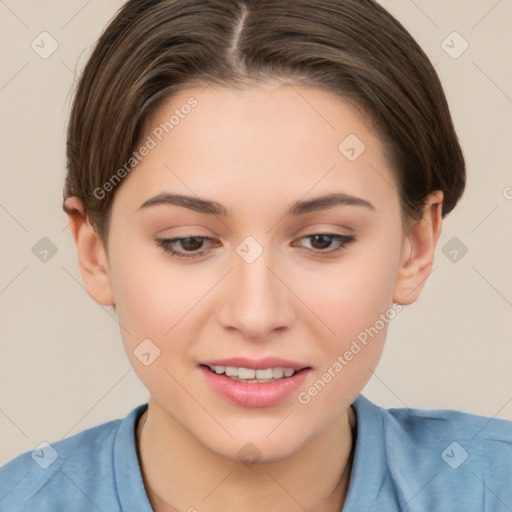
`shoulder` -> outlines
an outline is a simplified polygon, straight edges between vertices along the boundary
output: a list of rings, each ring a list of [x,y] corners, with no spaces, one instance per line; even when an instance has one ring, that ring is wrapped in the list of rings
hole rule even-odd
[[[409,448],[414,447],[416,453],[428,452],[433,449],[442,446],[443,450],[439,455],[446,464],[454,469],[472,459],[481,464],[490,463],[504,467],[512,468],[512,421],[466,413],[461,411],[445,409],[396,408],[390,409],[380,408],[381,412],[386,439],[390,444],[403,445]]]
[[[42,443],[35,449],[19,455],[0,468],[0,512],[13,512],[35,510],[42,512],[66,508],[73,502],[73,510],[90,510],[98,507],[102,510],[119,510],[115,491],[116,487],[113,464],[114,444],[122,423],[133,420],[132,418],[144,405],[135,409],[123,420],[113,420],[85,430],[65,439],[52,443]]]
[[[445,510],[441,504],[458,503],[459,510],[488,510],[499,511],[512,509],[512,421],[476,415],[454,410],[442,409],[398,408],[386,409],[377,406],[363,398],[365,407],[372,410],[374,421],[379,423],[380,436],[384,447],[387,470],[403,503],[411,501],[419,508],[433,506],[437,510]]]

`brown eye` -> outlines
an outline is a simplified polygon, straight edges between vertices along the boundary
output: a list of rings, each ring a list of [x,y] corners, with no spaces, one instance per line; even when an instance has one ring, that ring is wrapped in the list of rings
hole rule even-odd
[[[205,251],[201,250],[205,241],[212,241],[212,239],[208,237],[195,236],[193,237],[189,237],[169,239],[158,239],[156,242],[165,252],[180,258],[192,258],[202,256]]]
[[[319,234],[314,234],[303,237],[300,239],[310,239],[311,251],[321,254],[331,254],[343,250],[351,242],[355,240],[356,237],[336,234],[321,233]],[[333,243],[337,243],[337,247],[333,249],[330,249]]]
[[[179,240],[179,244],[180,243],[182,248],[186,251],[195,251],[199,250],[202,246],[203,245],[203,241],[201,237],[190,237],[188,238],[184,238]]]
[[[322,234],[318,235],[313,235],[311,238],[311,244],[313,248],[321,250],[326,249],[327,249],[331,246],[333,239],[334,238],[327,235]]]

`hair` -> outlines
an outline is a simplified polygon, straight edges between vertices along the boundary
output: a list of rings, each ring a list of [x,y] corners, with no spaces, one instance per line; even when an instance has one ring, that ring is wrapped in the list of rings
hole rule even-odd
[[[271,80],[320,88],[334,93],[355,107],[375,129],[394,174],[406,231],[410,221],[420,219],[427,195],[437,189],[443,192],[442,217],[446,216],[455,206],[464,191],[466,176],[465,162],[440,80],[429,59],[403,25],[374,0],[130,0],[122,7],[104,30],[85,66],[76,88],[67,133],[67,174],[64,187],[64,200],[72,195],[80,198],[89,221],[106,245],[113,199],[120,186],[105,186],[131,161],[152,114],[177,91],[211,83],[230,88],[250,87]],[[76,213],[62,205],[66,213]]]

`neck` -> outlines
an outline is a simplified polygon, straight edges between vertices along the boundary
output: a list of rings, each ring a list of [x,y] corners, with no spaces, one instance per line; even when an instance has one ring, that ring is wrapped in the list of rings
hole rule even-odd
[[[328,429],[291,456],[277,461],[262,461],[250,466],[214,453],[165,415],[158,404],[150,399],[148,410],[139,421],[137,436],[138,440],[137,448],[143,480],[149,500],[155,512],[183,511],[226,512],[241,510],[248,512],[266,510],[270,512],[276,510],[322,512],[339,512],[342,508],[348,491],[355,443],[355,416],[350,406],[345,414]]]

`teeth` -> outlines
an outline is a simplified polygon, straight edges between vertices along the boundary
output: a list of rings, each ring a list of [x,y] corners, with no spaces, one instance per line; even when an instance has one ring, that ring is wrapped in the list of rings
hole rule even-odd
[[[273,376],[275,379],[282,378],[284,375],[284,369],[279,367],[273,369]]]
[[[256,370],[252,369],[243,368],[239,368],[234,370],[237,371],[237,375],[234,375],[241,379],[248,379],[246,380],[254,379],[256,375]]]
[[[272,368],[268,368],[270,369],[259,369],[254,372],[255,374],[256,379],[260,380],[269,379],[273,379],[274,377],[274,372]]]
[[[266,382],[286,377],[290,377],[296,373],[296,370],[289,368],[277,367],[257,370],[248,368],[225,366],[214,366],[209,369],[219,375],[224,373],[227,377],[231,377],[235,380],[253,380]]]
[[[225,368],[225,372],[226,376],[238,376],[238,369],[234,367],[226,366]]]

